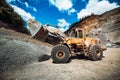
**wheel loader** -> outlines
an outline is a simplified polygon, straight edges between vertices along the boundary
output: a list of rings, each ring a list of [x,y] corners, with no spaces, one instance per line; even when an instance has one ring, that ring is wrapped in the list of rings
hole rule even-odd
[[[53,60],[53,62],[58,63],[65,63],[69,61],[67,60],[69,60],[71,56],[76,55],[84,55],[84,56],[89,58],[89,59],[94,61],[99,60],[101,60],[103,56],[103,51],[107,49],[106,47],[101,44],[101,41],[93,38],[90,38],[86,36],[86,32],[85,32],[86,30],[82,28],[77,28],[73,30],[72,30],[69,35],[70,36],[66,38],[62,37],[62,40],[60,44],[55,45],[51,52],[51,56]]]

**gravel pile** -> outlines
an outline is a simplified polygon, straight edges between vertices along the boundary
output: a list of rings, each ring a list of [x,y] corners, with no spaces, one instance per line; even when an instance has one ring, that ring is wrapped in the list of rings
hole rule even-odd
[[[36,61],[38,62],[38,61],[40,62],[46,60],[47,60],[51,57],[49,56],[51,48],[44,45],[36,45],[31,43],[18,40],[11,39],[7,39],[0,36],[0,72],[9,71],[7,70],[12,70],[12,71],[18,68],[22,68],[21,67]]]

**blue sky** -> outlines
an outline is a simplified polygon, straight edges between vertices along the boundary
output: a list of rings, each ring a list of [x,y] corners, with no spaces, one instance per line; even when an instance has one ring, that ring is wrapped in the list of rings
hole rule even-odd
[[[73,24],[73,23],[78,21],[86,16],[87,16],[93,13],[99,15],[107,11],[111,10],[120,6],[120,1],[118,0],[7,0],[7,3],[11,5],[18,14],[20,14],[25,21],[28,21],[28,19],[33,19],[39,22],[43,25],[47,24],[48,23],[54,25],[58,25],[61,30],[64,31],[68,29],[71,24]]]

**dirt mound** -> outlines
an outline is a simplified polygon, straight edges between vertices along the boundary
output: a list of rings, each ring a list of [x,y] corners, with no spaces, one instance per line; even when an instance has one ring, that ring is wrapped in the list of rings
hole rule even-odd
[[[38,42],[40,41],[33,40],[28,36],[27,35],[23,35],[14,31],[14,33],[13,33],[8,34],[9,32],[13,32],[5,29],[1,29],[0,32],[1,30],[0,34],[1,32],[0,37],[0,72],[8,71],[9,70],[13,71],[18,68],[20,68],[26,65],[34,62],[38,62],[39,60],[39,62],[47,60],[51,57],[49,56],[50,54],[51,47],[48,45],[41,42],[40,43]],[[15,38],[14,38],[16,35],[18,36]],[[27,40],[27,41],[25,40],[26,38]],[[38,45],[35,44],[38,43],[40,44],[36,44]],[[12,35],[14,34],[14,36]],[[16,34],[18,34],[20,35],[18,35]]]
[[[45,55],[49,55],[50,53],[50,49],[45,47],[45,46],[42,45],[40,46],[35,45],[31,43],[27,43],[22,41],[16,40],[9,40],[9,41],[5,39],[1,39],[0,42],[1,43],[2,43],[0,46],[0,66],[1,64],[0,69],[0,71],[8,70],[12,70],[16,68],[18,68],[25,65],[32,63],[34,61],[43,61],[47,59],[43,56]],[[45,51],[47,52],[44,52]]]

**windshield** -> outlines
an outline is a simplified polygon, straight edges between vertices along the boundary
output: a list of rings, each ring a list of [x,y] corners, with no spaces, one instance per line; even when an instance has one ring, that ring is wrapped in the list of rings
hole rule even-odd
[[[79,38],[83,38],[83,35],[82,30],[79,30],[78,33],[79,34]]]
[[[73,29],[70,33],[70,37],[77,37],[77,32],[74,30]]]

